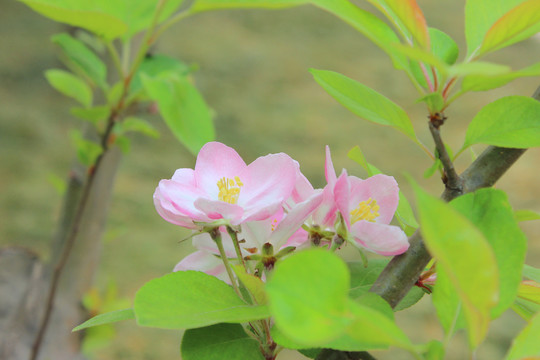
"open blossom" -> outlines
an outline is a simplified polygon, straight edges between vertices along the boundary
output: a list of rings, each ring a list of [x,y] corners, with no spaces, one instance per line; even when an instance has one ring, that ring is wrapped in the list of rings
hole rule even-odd
[[[245,222],[241,226],[241,231],[237,236],[241,240],[240,247],[243,257],[262,254],[264,244],[271,244],[275,253],[286,247],[292,247],[297,248],[309,245],[307,232],[303,230],[301,226],[310,213],[319,205],[322,199],[322,194],[319,190],[305,201],[297,205],[286,215],[282,208],[266,220]],[[198,270],[217,277],[226,282],[230,281],[227,275],[216,244],[207,232],[193,236],[193,244],[198,250],[186,257],[175,266],[174,271],[189,270]],[[225,228],[221,226],[220,231],[226,256],[230,258],[236,258],[233,242]]]
[[[296,162],[285,153],[271,154],[259,158],[247,166],[235,150],[219,142],[211,142],[204,145],[198,154],[195,169],[178,169],[170,180],[161,180],[154,194],[154,203],[158,212],[166,221],[191,229],[198,227],[192,222],[211,222],[223,218],[235,226],[247,221],[257,221],[267,219],[279,210],[284,202],[292,193],[296,179]]]
[[[333,189],[335,204],[344,221],[350,236],[356,245],[381,255],[397,255],[406,251],[409,247],[408,238],[401,228],[397,226],[389,225],[397,208],[399,200],[399,190],[398,185],[394,178],[390,176],[379,174],[366,179],[361,179],[354,176],[348,176],[345,169],[338,179],[332,166],[326,166],[328,183],[333,185]],[[327,148],[327,164],[331,162],[329,151]]]

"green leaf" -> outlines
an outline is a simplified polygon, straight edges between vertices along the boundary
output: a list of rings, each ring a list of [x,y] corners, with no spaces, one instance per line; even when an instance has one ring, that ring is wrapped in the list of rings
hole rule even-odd
[[[500,87],[507,84],[516,79],[523,77],[531,77],[540,75],[540,63],[537,63],[520,70],[512,72],[492,75],[471,75],[464,77],[461,86],[462,91],[484,91]]]
[[[371,13],[364,10],[346,0],[310,0],[314,5],[335,15],[353,27],[360,32],[389,55],[395,68],[404,70],[410,72],[408,60],[401,54],[395,50],[394,45],[400,43],[400,40],[393,30],[384,22]]]
[[[508,96],[497,100],[489,104],[480,110],[470,123],[466,133],[466,137],[462,150],[471,145],[480,143],[504,147],[515,148],[526,148],[540,146],[540,102],[532,98],[523,96]]]
[[[415,0],[367,0],[371,3],[383,13],[400,33],[410,41],[414,38],[421,47],[425,48],[429,48],[429,37],[426,22],[422,12]]]
[[[417,102],[424,102],[427,104],[430,114],[433,114],[441,111],[445,105],[445,101],[441,93],[437,92],[433,92],[426,95],[418,99]]]
[[[497,76],[509,74],[511,72],[511,68],[509,66],[492,63],[488,62],[478,61],[472,62],[465,62],[452,65],[448,69],[449,76],[454,77],[461,77],[473,75],[488,76]]]
[[[403,133],[416,142],[417,140],[411,121],[404,110],[392,101],[370,88],[345,76],[335,72],[312,69],[310,71],[313,75],[315,79],[328,93],[349,110],[364,119],[382,125],[392,126]]]
[[[258,342],[247,334],[240,324],[218,324],[201,328],[187,330],[182,338],[181,355],[183,360],[245,360],[247,359],[260,360],[264,359],[259,348]]]
[[[451,65],[455,63],[458,57],[459,53],[459,48],[457,44],[449,35],[438,29],[430,27],[429,30],[429,36],[431,40],[431,52],[446,64]]]
[[[256,8],[277,9],[295,6],[305,4],[309,2],[309,0],[196,0],[190,11],[193,13],[212,10],[232,8]]]
[[[391,346],[396,346],[407,349],[411,349],[411,344],[407,337],[397,326],[394,321],[393,313],[387,302],[377,295],[373,293],[368,293],[357,301],[348,300],[349,315],[353,320],[345,333],[328,342],[319,344],[320,347],[345,351],[360,351],[376,349],[385,349]],[[301,343],[296,342],[282,332],[278,327],[274,327],[271,332],[273,339],[280,345],[292,349],[304,349],[307,347]]]
[[[482,43],[486,34],[495,23],[496,21],[513,8],[527,0],[467,0],[465,7],[465,32],[468,50],[467,57],[477,52]]]
[[[74,99],[86,107],[90,106],[92,102],[92,91],[88,85],[84,81],[70,73],[62,70],[52,69],[45,72],[46,77],[51,86],[64,95]]]
[[[435,83],[433,72],[429,70],[427,72],[420,67],[419,63],[423,63],[435,68],[437,83],[441,84],[445,82],[448,75],[449,65],[455,64],[459,51],[457,45],[453,39],[443,32],[434,28],[429,28],[430,39],[432,39],[430,51],[416,47],[406,46],[397,47],[399,51],[412,60],[411,65],[411,70],[414,77],[424,88],[429,89],[426,79],[426,74],[432,83]],[[429,96],[438,96],[442,99],[442,95],[435,93],[436,95],[428,94],[425,98],[429,100],[428,105],[435,100],[440,100]],[[433,112],[437,112],[436,108],[441,109],[442,105],[438,106],[428,107]],[[435,103],[430,105],[437,105]]]
[[[250,306],[240,299],[232,288],[222,281],[214,277],[198,271],[178,271],[150,281],[140,288],[135,297],[134,306],[137,322],[140,326],[146,326],[173,329],[186,329],[206,326],[223,322],[232,323],[241,323],[265,318],[269,316],[269,312],[267,306]]]
[[[235,273],[244,286],[248,289],[250,293],[253,297],[257,304],[262,305],[266,304],[268,301],[266,293],[264,287],[264,282],[260,278],[246,272],[243,266],[239,265],[233,265],[233,269]]]
[[[540,313],[537,313],[514,340],[512,345],[505,359],[506,360],[522,360],[526,358],[531,358],[540,356],[540,343],[538,340],[540,336]]]
[[[426,170],[423,174],[423,176],[425,179],[429,178],[438,170],[442,168],[442,163],[438,157],[433,163],[431,167]]]
[[[215,132],[212,122],[210,110],[201,95],[191,82],[186,78],[177,76],[157,77],[151,78],[147,76],[143,76],[143,84],[149,96],[158,103],[160,112],[169,128],[178,140],[188,148],[193,154],[197,154],[201,147],[208,142],[213,140],[215,136]]]
[[[514,213],[514,217],[518,222],[536,220],[540,220],[540,213],[529,210],[516,210]]]
[[[159,1],[153,0],[117,0],[113,1],[107,0],[94,0],[97,6],[107,13],[120,19],[126,24],[128,28],[125,37],[130,37],[141,31],[150,28]],[[166,0],[163,4],[157,24],[161,23],[169,18],[179,7],[184,0]]]
[[[348,302],[347,293],[349,289],[349,274],[346,264],[336,255],[325,250],[316,248],[297,253],[277,263],[273,273],[266,286],[271,313],[275,320],[275,324],[287,337],[308,347],[315,346],[328,342],[342,334],[350,320],[348,316]]]
[[[485,337],[490,319],[490,311],[497,304],[498,290],[498,270],[493,251],[481,231],[476,228],[472,223],[451,206],[428,194],[414,183],[420,217],[421,230],[428,249],[437,262],[438,266],[446,273],[460,298],[467,322],[469,333],[469,342],[472,348],[476,348]]]
[[[411,349],[412,345],[410,341],[403,331],[397,326],[393,319],[388,318],[388,316],[375,309],[350,301],[349,306],[354,320],[352,324],[348,327],[346,335],[356,341],[354,351],[374,349],[383,349],[394,346],[406,349]],[[329,344],[328,347],[332,348],[336,348]]]
[[[94,2],[59,0],[19,0],[40,14],[55,21],[82,28],[101,36],[107,40],[112,40],[124,34],[127,30],[127,25],[117,17],[111,15],[99,10],[97,6],[92,6]]]
[[[76,148],[77,155],[78,159],[82,164],[86,166],[90,166],[94,165],[99,155],[103,152],[103,148],[98,144],[92,141],[83,138],[79,130],[73,130],[70,134],[71,139]]]
[[[493,26],[488,31],[478,52],[478,56],[503,48],[518,42],[524,40],[540,31],[540,2],[537,0],[528,0],[515,7],[495,22]]]
[[[118,310],[102,314],[97,315],[74,328],[72,331],[77,331],[88,328],[101,325],[108,324],[131,319],[135,319],[135,315],[132,309],[126,309],[122,310]]]
[[[366,267],[362,261],[356,262],[348,262],[347,265],[350,271],[351,277],[351,285],[349,293],[349,297],[356,301],[357,301],[370,292],[369,290],[380,274],[387,265],[389,260],[385,259],[370,259]],[[423,297],[424,293],[420,288],[414,287],[401,301],[394,309],[396,311],[400,311],[413,305]]]
[[[115,129],[116,131],[116,125],[120,134],[127,132],[137,132],[148,136],[154,138],[159,138],[159,133],[148,121],[138,118],[131,116],[129,116],[122,121],[116,124]]]
[[[67,65],[72,68],[72,71],[83,76],[94,84],[102,88],[106,88],[106,80],[107,70],[105,65],[97,55],[92,51],[82,42],[66,33],[56,34],[51,38],[52,42],[61,47],[66,57]]]
[[[431,340],[427,345],[426,347],[426,351],[424,357],[425,360],[444,360],[445,354],[445,348],[443,344],[439,341],[435,340]]]
[[[370,259],[366,267],[362,261],[354,262],[348,262],[347,265],[349,269],[351,278],[351,284],[349,292],[349,296],[354,300],[359,298],[368,292],[371,287],[390,260],[385,259]]]
[[[540,313],[540,304],[535,303],[518,297],[515,302],[512,306],[512,309],[520,316],[528,322],[536,313]]]
[[[537,282],[540,282],[540,269],[533,267],[529,265],[525,264],[523,267],[523,276],[531,280],[533,280]]]
[[[124,93],[124,82],[120,80],[116,82],[113,86],[107,89],[106,93],[107,101],[109,105],[109,107],[113,107],[117,105]]]
[[[451,280],[442,267],[437,267],[437,279],[432,291],[431,299],[436,310],[440,322],[446,334],[449,337],[458,330],[467,328],[466,320],[462,308],[462,302]]]
[[[128,38],[140,31],[150,27],[159,2],[155,0],[117,0],[113,1],[107,0],[79,1],[63,0],[20,0],[43,15],[57,21],[86,29],[108,40],[112,40],[123,35]],[[161,23],[171,16],[180,6],[183,0],[169,0],[164,3],[157,23]]]
[[[88,108],[82,108],[76,107],[70,109],[70,113],[75,116],[83,120],[88,121],[94,124],[96,124],[103,120],[108,118],[111,110],[109,106],[96,106]]]
[[[492,318],[497,318],[514,302],[522,276],[521,271],[524,263],[527,247],[527,240],[513,216],[513,210],[504,191],[489,188],[477,190],[473,193],[466,194],[453,200],[451,205],[474,224],[483,234],[493,249],[499,272],[499,300],[496,306],[491,311]]]
[[[129,88],[129,93],[133,94],[137,93],[143,89],[142,78],[145,75],[152,77],[158,77],[167,73],[174,73],[180,76],[187,76],[193,69],[180,61],[174,58],[159,54],[145,57],[134,76]]]

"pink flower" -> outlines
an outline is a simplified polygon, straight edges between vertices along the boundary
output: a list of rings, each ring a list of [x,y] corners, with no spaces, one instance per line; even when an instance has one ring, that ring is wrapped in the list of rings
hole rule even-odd
[[[329,151],[327,147],[327,162],[326,173],[329,185],[333,187],[334,200],[338,210],[344,221],[349,234],[353,238],[356,245],[381,255],[397,255],[406,251],[409,247],[408,238],[400,227],[389,224],[393,217],[399,201],[399,188],[394,178],[390,176],[379,174],[364,180],[354,176],[348,176],[344,169],[338,179],[331,164]]]
[[[271,154],[259,158],[247,166],[234,149],[217,142],[211,142],[204,145],[197,157],[195,169],[178,169],[170,180],[161,180],[154,194],[154,203],[157,211],[167,221],[188,228],[198,228],[193,222],[204,222],[209,223],[219,219],[224,219],[234,226],[247,221],[255,221],[267,219],[280,209],[282,204],[292,193],[296,179],[296,163],[285,153]]]
[[[300,227],[309,215],[318,205],[322,199],[322,193],[319,191],[305,201],[297,205],[286,215],[282,208],[266,220],[245,222],[241,226],[241,231],[238,236],[243,257],[251,255],[262,255],[262,248],[267,243],[272,245],[275,253],[284,248],[292,246],[296,248],[309,245],[308,234]],[[191,270],[198,270],[217,277],[226,282],[231,283],[227,275],[216,244],[207,232],[193,236],[193,245],[197,248],[196,252],[186,257],[175,266],[174,271]],[[220,228],[225,253],[229,259],[237,258],[232,240],[224,226]]]

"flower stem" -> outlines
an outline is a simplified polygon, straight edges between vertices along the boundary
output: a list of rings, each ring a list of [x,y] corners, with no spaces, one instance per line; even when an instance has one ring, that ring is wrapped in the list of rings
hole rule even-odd
[[[232,227],[228,226],[226,228],[228,233],[230,236],[234,245],[237,257],[239,262],[247,272],[248,270],[241,251],[238,239],[237,232]]]
[[[225,251],[223,245],[221,234],[219,227],[215,227],[210,230],[209,233],[212,238],[217,245],[220,254],[233,288],[239,297],[243,299],[243,297],[239,289],[232,271],[231,266],[228,259]]]

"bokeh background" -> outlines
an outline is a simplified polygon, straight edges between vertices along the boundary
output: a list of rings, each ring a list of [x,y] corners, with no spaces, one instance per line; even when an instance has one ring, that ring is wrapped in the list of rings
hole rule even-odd
[[[412,196],[403,174],[409,173],[434,194],[442,192],[442,185],[437,176],[425,180],[421,175],[432,164],[423,152],[397,131],[365,122],[342,107],[319,87],[308,72],[309,67],[337,71],[372,87],[398,103],[408,112],[421,139],[431,147],[425,106],[416,103],[416,92],[403,73],[394,70],[385,55],[355,30],[331,15],[309,6],[276,11],[235,10],[206,13],[189,18],[168,31],[153,50],[200,66],[194,77],[196,84],[215,113],[216,139],[237,149],[247,162],[269,153],[284,151],[300,162],[302,171],[316,187],[324,184],[324,145],[330,145],[337,171],[344,167],[352,174],[365,176],[361,168],[345,156],[349,149],[358,144],[369,160],[387,173],[395,176],[407,195]],[[75,104],[49,87],[43,75],[44,70],[61,66],[57,58],[57,50],[49,40],[50,36],[65,30],[63,26],[43,18],[17,1],[0,0],[0,245],[13,244],[29,247],[46,257],[56,224],[62,198],[49,179],[67,176],[75,152],[69,140],[69,130],[83,126],[68,111]],[[170,177],[176,168],[193,166],[195,160],[171,135],[158,117],[154,116],[151,121],[162,133],[158,140],[135,136],[130,154],[124,158],[116,182],[104,244],[102,263],[95,285],[102,290],[111,280],[116,283],[121,297],[132,299],[136,290],[146,281],[170,271],[178,261],[192,250],[189,242],[178,243],[186,233],[157,216],[152,203],[152,194],[159,180]],[[118,333],[114,343],[95,352],[96,359],[178,359],[179,332],[140,328],[129,322],[117,326]],[[461,146],[467,124],[481,107],[504,95],[531,95],[540,83],[540,78],[519,80],[498,90],[471,94],[453,104],[446,114],[449,118],[443,129],[444,140],[455,150]],[[540,211],[540,149],[530,149],[496,186],[509,192],[510,201],[515,208]],[[463,16],[464,1],[419,0],[429,24],[450,34],[464,51]],[[405,326],[409,335],[418,341],[443,337],[429,300],[424,298],[418,307],[398,313],[398,321]],[[525,323],[510,311],[492,325],[488,342],[478,351],[478,359],[501,359],[512,337]],[[540,61],[540,42],[531,39],[492,55],[488,60],[509,64],[515,69]],[[529,239],[528,264],[540,266],[540,224],[529,221],[522,226]],[[463,337],[457,336],[449,358],[465,359]],[[406,354],[398,352],[379,356],[383,359],[407,358]],[[462,171],[470,162],[470,157],[463,156],[456,164]],[[300,355],[289,353],[283,359],[303,359]]]

